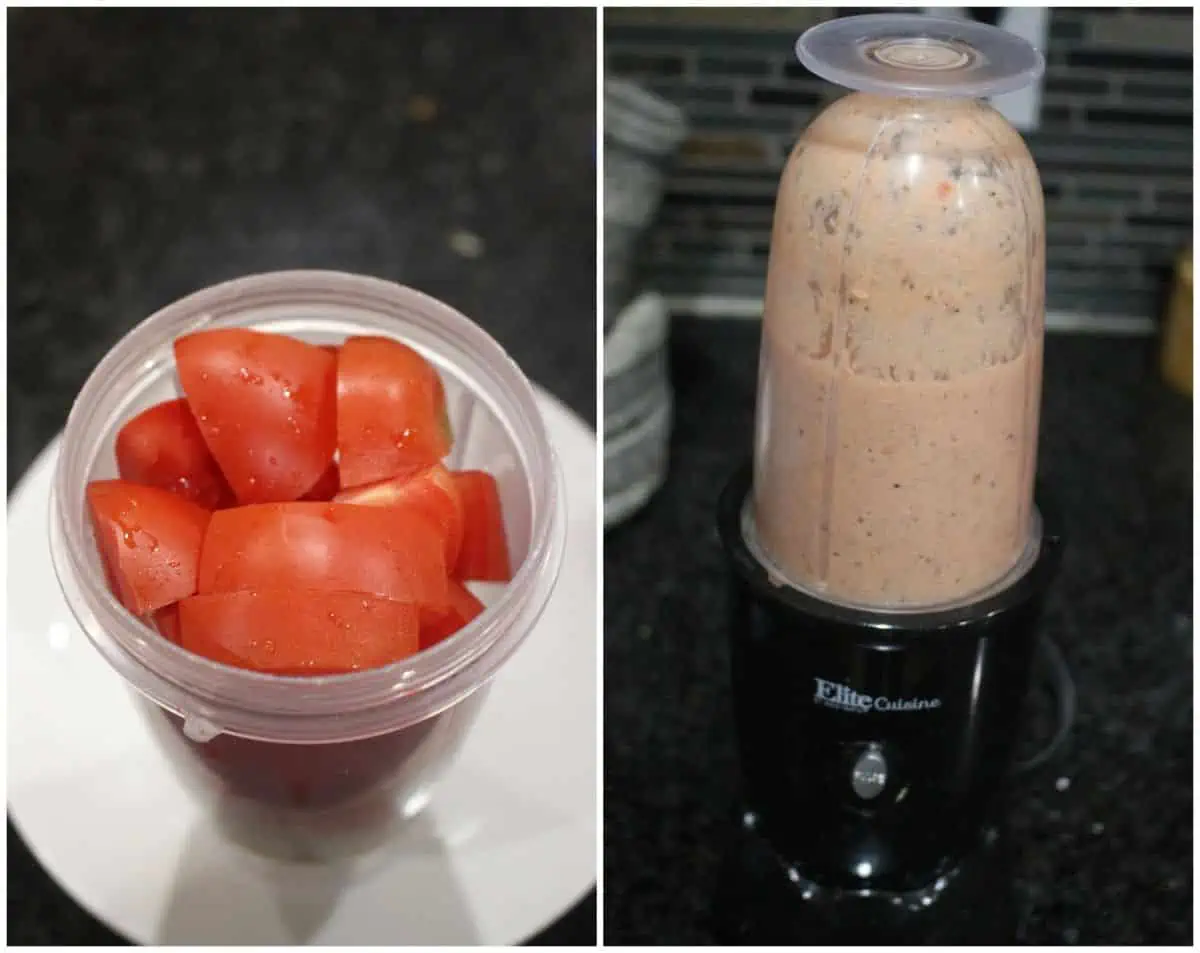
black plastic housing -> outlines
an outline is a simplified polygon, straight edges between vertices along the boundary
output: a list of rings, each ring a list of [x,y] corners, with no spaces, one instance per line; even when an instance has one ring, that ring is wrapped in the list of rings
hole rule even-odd
[[[893,909],[907,905],[895,896],[918,896],[939,882],[944,885],[998,821],[1029,684],[1043,597],[1061,558],[1061,533],[1056,513],[1039,489],[1038,502],[1043,531],[1039,551],[1029,571],[1007,588],[970,605],[936,612],[891,612],[854,609],[829,603],[772,580],[743,538],[742,516],[753,478],[748,464],[729,483],[719,503],[719,532],[730,562],[732,583],[730,634],[735,718],[742,772],[747,831],[776,857],[780,876],[826,904],[839,895],[862,902],[877,894]],[[852,783],[856,766],[884,766],[882,790],[863,798]],[[877,788],[881,773],[866,772]]]

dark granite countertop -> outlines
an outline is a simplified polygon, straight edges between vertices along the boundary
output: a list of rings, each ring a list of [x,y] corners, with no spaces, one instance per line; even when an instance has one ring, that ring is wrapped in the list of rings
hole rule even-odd
[[[47,11],[21,10],[9,15],[9,490],[64,421],[72,399],[101,356],[134,324],[173,299],[215,282],[252,272],[303,267],[356,271],[411,284],[454,305],[490,331],[528,374],[592,424],[595,419],[595,16],[593,11]],[[66,898],[8,825],[9,941],[15,944],[98,944],[120,940]],[[595,893],[539,939],[557,943],[595,943]]]
[[[1040,944],[1192,944],[1192,402],[1167,391],[1155,376],[1151,341],[1052,336],[1047,343],[1040,471],[1061,498],[1069,545],[1047,606],[1045,624],[1070,663],[1078,692],[1078,715],[1070,739],[1047,770],[1031,776],[1011,792],[1011,825],[1025,942]],[[735,814],[738,784],[727,675],[725,572],[715,530],[715,500],[750,447],[759,331],[752,323],[684,320],[673,327],[672,359],[677,405],[669,481],[647,509],[606,536],[605,629],[605,942],[699,944],[713,942],[710,910],[724,844]]]

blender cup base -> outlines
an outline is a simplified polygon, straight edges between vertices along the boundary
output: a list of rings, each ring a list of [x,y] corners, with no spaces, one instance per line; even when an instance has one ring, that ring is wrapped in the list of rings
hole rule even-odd
[[[1017,941],[1018,919],[1009,852],[1004,838],[995,830],[986,831],[978,848],[951,872],[923,889],[903,892],[842,890],[824,887],[804,880],[788,869],[760,834],[740,824],[723,859],[713,911],[713,926],[718,942],[729,945],[866,944],[1008,945]]]
[[[395,947],[398,937],[415,947],[512,946],[536,935],[589,894],[596,876],[596,728],[593,718],[546,718],[563,697],[592,698],[597,686],[596,574],[591,556],[600,533],[596,509],[596,440],[594,431],[546,393],[537,400],[564,471],[568,513],[566,557],[553,594],[533,634],[492,682],[484,710],[424,812],[401,824],[401,839],[347,863],[305,864],[264,858],[233,844],[206,807],[208,794],[186,786],[148,727],[159,723],[179,740],[164,718],[144,719],[137,701],[81,631],[53,574],[46,523],[60,441],[51,443],[12,491],[8,508],[10,533],[23,541],[22,558],[11,565],[8,612],[9,711],[21,730],[10,737],[8,775],[10,828],[66,894],[127,941],[148,946]],[[530,873],[519,883],[521,903],[512,903],[512,878],[495,875],[507,852],[520,853]],[[53,695],[71,704],[47,704],[47,673],[53,673]],[[419,806],[398,800],[393,809],[409,814]]]

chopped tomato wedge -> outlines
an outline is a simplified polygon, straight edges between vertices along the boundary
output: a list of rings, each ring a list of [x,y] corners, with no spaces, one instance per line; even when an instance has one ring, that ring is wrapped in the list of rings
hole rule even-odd
[[[418,607],[359,593],[298,589],[276,590],[265,589],[191,597],[179,603],[180,643],[186,649],[225,664],[276,674],[335,674],[382,666],[415,653],[419,647]]]
[[[197,582],[198,594],[264,589],[313,589],[357,592],[424,606],[445,606],[447,595],[447,577],[442,532],[424,515],[406,508],[376,508],[337,503],[297,502],[243,506],[215,512],[205,535]]]
[[[179,603],[173,603],[156,611],[153,615],[154,624],[159,633],[169,640],[177,644],[180,640]]]
[[[397,340],[379,337],[354,337],[343,343],[337,362],[337,441],[342,488],[350,488],[386,480],[420,467],[439,462],[450,451],[451,441],[446,425],[445,393],[436,370],[421,354]]]
[[[343,491],[335,497],[335,501],[365,506],[385,506],[410,507],[426,515],[443,530],[447,567],[454,567],[458,558],[463,532],[463,511],[457,488],[452,475],[441,463],[422,469],[411,475],[400,476],[384,482]]]
[[[95,481],[87,487],[87,498],[93,527],[107,575],[118,599],[130,612],[143,617],[196,592],[197,570],[201,545],[210,516],[206,509],[162,489],[120,480]]]
[[[435,372],[435,405],[438,410],[438,421],[448,454],[453,445],[453,430],[450,422],[448,405],[443,381],[440,375]]]
[[[211,510],[230,505],[234,502],[234,496],[207,445],[185,400],[180,398],[158,404],[142,412],[126,423],[118,433],[115,444],[118,471],[122,479],[145,485],[158,487]]]
[[[494,476],[483,471],[461,471],[452,475],[458,489],[464,516],[463,538],[454,573],[456,579],[495,582],[508,582],[513,578],[498,489]]]
[[[177,371],[185,396],[148,408],[123,424],[114,446],[121,479],[92,482],[85,492],[105,576],[117,599],[169,641],[219,662],[280,675],[341,673],[385,665],[450,637],[486,610],[464,582],[508,582],[512,571],[497,481],[485,471],[450,472],[443,462],[453,444],[444,382],[432,363],[407,344],[385,337],[353,337],[340,344],[315,345],[283,335],[229,327],[197,332],[175,340]]]
[[[325,502],[333,500],[338,492],[340,484],[337,463],[331,462],[328,467],[312,488],[300,498],[305,501],[320,501]]]
[[[449,584],[447,608],[441,610],[431,609],[422,611],[420,621],[420,645],[423,650],[454,634],[485,610],[484,604],[460,583],[451,580]]]
[[[202,436],[241,504],[296,500],[313,487],[329,465],[336,445],[336,359],[322,348],[287,336],[234,328],[201,331],[176,339],[175,350],[179,379]]]

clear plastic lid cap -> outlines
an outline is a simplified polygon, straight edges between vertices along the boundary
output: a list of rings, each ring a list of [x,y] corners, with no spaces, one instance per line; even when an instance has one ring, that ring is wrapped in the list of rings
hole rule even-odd
[[[972,21],[898,13],[846,17],[827,21],[806,31],[796,43],[796,54],[801,63],[815,74],[842,87],[888,96],[984,98],[1015,90],[1034,82],[1044,70],[1044,58],[1030,43],[1004,30]]]

